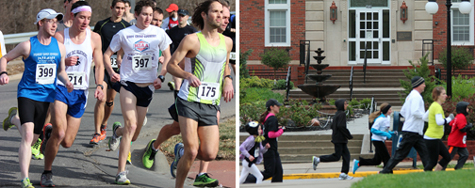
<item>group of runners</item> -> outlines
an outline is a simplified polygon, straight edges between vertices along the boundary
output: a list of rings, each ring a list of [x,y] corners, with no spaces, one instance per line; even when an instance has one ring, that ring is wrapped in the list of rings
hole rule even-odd
[[[173,124],[165,126],[157,137],[161,142],[150,141],[143,157],[144,166],[151,168],[160,143],[174,135],[181,133],[184,143],[178,143],[175,148],[175,160],[171,166],[172,175],[177,177],[175,187],[183,187],[186,177],[195,158],[204,161],[198,175],[204,181],[197,186],[217,186],[218,181],[206,175],[207,163],[215,158],[219,149],[219,133],[218,124],[221,96],[228,103],[234,96],[234,92],[229,61],[233,43],[232,39],[220,34],[229,22],[229,3],[218,0],[208,0],[201,3],[195,8],[192,19],[193,23],[201,31],[185,36],[172,55],[169,47],[172,41],[165,31],[159,27],[164,15],[152,0],[141,0],[135,4],[135,25],[131,25],[122,19],[127,1],[113,0],[111,7],[112,16],[97,23],[92,31],[89,26],[93,8],[86,1],[64,0],[65,15],[50,9],[43,9],[37,15],[35,23],[39,34],[18,45],[0,59],[0,85],[8,84],[7,62],[19,57],[23,58],[25,70],[18,86],[18,107],[12,107],[3,123],[4,130],[17,126],[22,138],[19,151],[19,159],[22,187],[33,187],[28,176],[31,157],[42,158],[44,153],[44,171],[41,176],[41,186],[54,187],[52,165],[60,146],[67,148],[71,147],[78,132],[87,102],[91,67],[94,62],[95,89],[93,97],[97,99],[94,115],[95,132],[90,144],[96,144],[106,137],[107,121],[112,111],[114,98],[119,91],[121,109],[124,120],[124,126],[119,122],[114,123],[108,145],[111,150],[119,149],[118,167],[115,184],[130,184],[125,166],[130,155],[131,142],[137,140],[155,90],[161,88],[167,73],[184,80],[177,95],[176,100],[169,110],[174,120]],[[161,132],[167,128],[172,131]],[[60,26],[65,28],[59,31]]]

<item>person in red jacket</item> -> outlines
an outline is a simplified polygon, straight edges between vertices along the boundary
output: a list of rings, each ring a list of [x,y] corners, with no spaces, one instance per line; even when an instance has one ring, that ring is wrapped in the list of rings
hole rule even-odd
[[[468,123],[466,117],[468,114],[469,109],[468,108],[469,102],[459,102],[456,106],[456,110],[457,114],[454,120],[448,124],[452,127],[448,139],[449,152],[452,159],[458,152],[459,158],[457,164],[454,169],[461,169],[464,165],[469,156],[468,151],[466,147],[466,143],[467,131],[472,128],[472,123]]]

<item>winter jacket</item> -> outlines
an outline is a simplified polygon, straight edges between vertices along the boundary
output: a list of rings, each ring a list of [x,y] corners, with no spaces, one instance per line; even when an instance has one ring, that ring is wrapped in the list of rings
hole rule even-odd
[[[331,126],[333,131],[332,134],[332,142],[335,143],[348,143],[348,139],[352,139],[353,137],[347,128],[346,114],[345,112],[344,105],[345,101],[344,99],[340,99],[335,102],[335,105],[337,109],[337,111],[333,118],[333,121]]]

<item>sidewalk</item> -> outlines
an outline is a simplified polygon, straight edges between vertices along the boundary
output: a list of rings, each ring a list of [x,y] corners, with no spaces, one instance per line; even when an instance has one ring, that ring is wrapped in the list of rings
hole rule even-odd
[[[258,187],[265,188],[288,187],[298,186],[299,188],[306,187],[315,187],[316,183],[320,187],[343,188],[349,188],[354,183],[362,179],[367,176],[376,174],[383,169],[376,166],[361,166],[355,174],[352,173],[353,162],[350,162],[350,170],[349,175],[355,178],[352,180],[338,180],[341,169],[341,161],[339,162],[320,163],[315,172],[311,163],[309,160],[309,163],[287,164],[283,164],[284,174],[283,183],[271,183],[269,179],[260,184],[241,184],[240,187]],[[416,170],[410,169],[412,162],[400,162],[395,169],[394,174],[404,174],[409,173],[422,172],[422,169]],[[257,166],[260,170],[264,169],[262,164]],[[454,170],[452,169],[447,169],[447,171]]]

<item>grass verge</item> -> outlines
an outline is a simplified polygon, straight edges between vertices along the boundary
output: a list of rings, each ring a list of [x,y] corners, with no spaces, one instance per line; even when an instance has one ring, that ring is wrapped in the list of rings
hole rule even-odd
[[[216,160],[235,160],[235,132],[236,126],[235,121],[235,117],[232,117],[221,121],[219,125],[220,137],[219,150],[217,155]],[[174,159],[174,147],[176,143],[182,142],[182,138],[180,134],[176,136],[174,136],[161,144],[160,150],[164,153],[168,161],[170,165]]]
[[[472,169],[474,168],[474,164],[470,162],[466,163],[465,163],[463,167],[465,169]],[[447,167],[447,169],[452,168],[453,168],[457,165],[455,164],[448,164]],[[424,169],[423,165],[421,164],[422,165],[417,165],[418,169]]]
[[[449,171],[427,172],[414,173],[398,175],[382,174],[373,175],[366,177],[362,180],[353,184],[352,184],[351,188],[373,188],[377,187],[392,188],[402,188],[400,187],[409,188],[434,187],[475,187],[475,181],[472,180],[475,175],[475,169],[462,169],[464,170]]]

